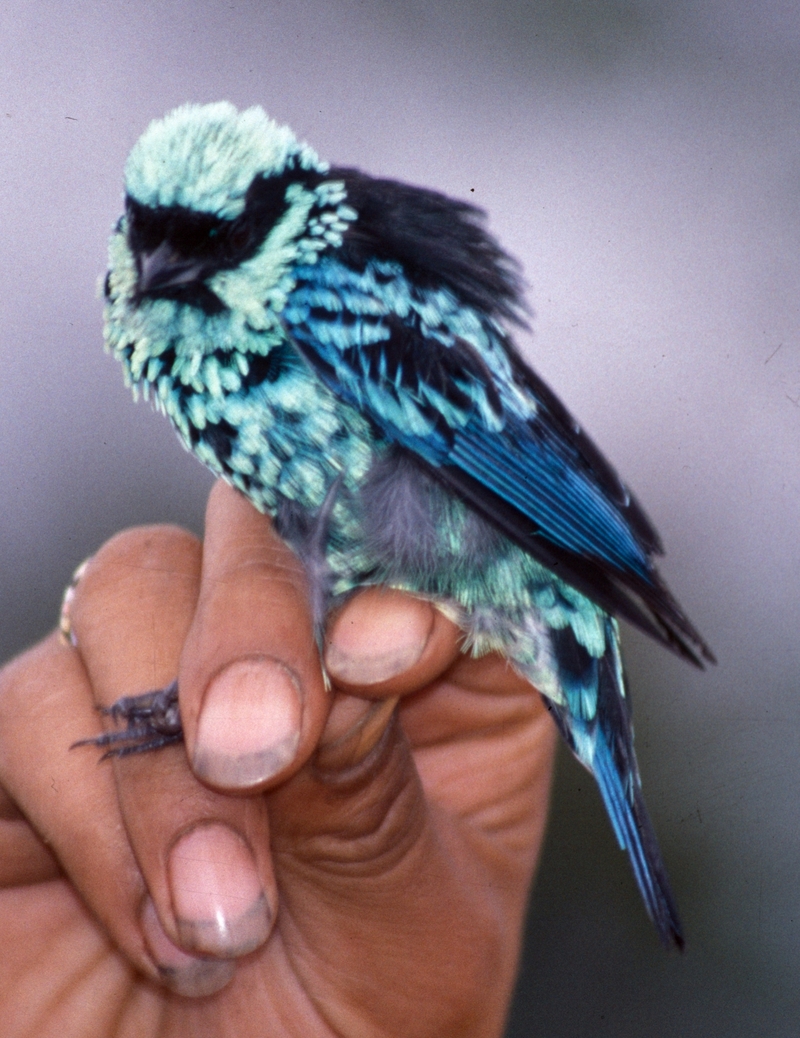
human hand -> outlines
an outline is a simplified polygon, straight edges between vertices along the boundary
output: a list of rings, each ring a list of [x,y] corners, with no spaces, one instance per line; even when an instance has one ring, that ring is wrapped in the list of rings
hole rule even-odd
[[[328,693],[313,636],[302,566],[245,499],[220,483],[210,497],[204,544],[174,527],[129,530],[108,542],[93,558],[76,590],[70,614],[78,650],[52,636],[0,672],[0,1018],[7,1036],[138,1038],[294,1036],[493,1036],[500,1035],[515,973],[526,897],[544,830],[555,737],[541,698],[498,656],[474,660],[459,653],[459,632],[435,607],[400,593],[372,588],[354,597],[328,624],[324,660],[334,688]],[[167,684],[178,674],[185,744],[97,765],[97,749],[68,747],[100,728],[96,706]]]

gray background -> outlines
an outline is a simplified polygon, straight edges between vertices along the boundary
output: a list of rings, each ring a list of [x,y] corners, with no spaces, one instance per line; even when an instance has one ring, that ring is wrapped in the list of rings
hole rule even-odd
[[[792,0],[599,0],[485,1],[313,0],[291,2],[6,0],[0,9],[0,487],[0,658],[19,650],[50,628],[72,567],[113,532],[135,522],[170,519],[200,529],[209,479],[146,405],[133,406],[116,365],[102,353],[96,279],[103,268],[106,235],[120,208],[121,170],[127,151],[151,118],[186,100],[261,103],[331,160],[442,189],[488,208],[495,233],[524,262],[537,318],[524,350],[631,482],[664,535],[669,551],[663,572],[720,657],[720,667],[698,674],[630,631],[625,636],[646,790],[689,935],[686,956],[667,955],[657,944],[590,782],[565,756],[559,765],[552,824],[532,904],[525,961],[508,1034],[558,1036],[795,1035],[800,1027],[796,983],[800,917],[798,700],[800,351],[798,312],[800,14]]]

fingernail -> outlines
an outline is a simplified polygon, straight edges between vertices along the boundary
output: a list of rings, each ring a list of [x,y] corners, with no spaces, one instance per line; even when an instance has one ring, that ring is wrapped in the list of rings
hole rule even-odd
[[[243,840],[225,825],[211,824],[197,827],[181,838],[170,852],[168,871],[169,883],[178,931],[183,944],[201,953],[232,957],[243,955],[260,946],[269,935],[271,915],[252,855]]]
[[[341,771],[354,767],[365,759],[378,743],[389,725],[398,701],[397,697],[372,702],[341,694],[334,702],[315,757],[315,766],[322,771]]]
[[[247,787],[265,781],[285,768],[294,759],[299,744],[302,713],[302,701],[299,685],[290,671],[276,660],[258,657],[234,662],[218,674],[207,689],[201,710],[192,757],[194,772],[214,785],[226,787]]]
[[[152,900],[148,898],[141,916],[142,927],[146,942],[162,982],[172,991],[187,997],[199,997],[213,994],[225,987],[234,976],[236,965],[234,960],[199,958],[187,954],[170,941],[163,929],[156,913]]]
[[[428,603],[397,592],[378,590],[364,592],[352,600],[335,620],[328,634],[325,658],[326,667],[333,678],[355,685],[369,685],[387,680],[409,668],[421,658],[433,626],[433,611]]]

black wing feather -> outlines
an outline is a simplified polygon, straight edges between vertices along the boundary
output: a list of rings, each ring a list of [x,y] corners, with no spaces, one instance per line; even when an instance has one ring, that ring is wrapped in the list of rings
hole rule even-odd
[[[510,258],[482,225],[485,215],[479,208],[434,191],[387,179],[373,178],[355,169],[330,169],[329,177],[344,180],[348,202],[358,213],[358,218],[345,233],[336,257],[353,269],[361,270],[371,258],[401,261],[408,277],[421,288],[448,287],[466,304],[489,316],[524,324],[526,308],[523,298],[524,287],[517,262]]]

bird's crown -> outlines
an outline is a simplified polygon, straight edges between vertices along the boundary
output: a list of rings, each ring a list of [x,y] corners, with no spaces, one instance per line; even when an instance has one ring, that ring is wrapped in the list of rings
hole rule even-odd
[[[125,168],[126,192],[143,205],[154,207],[179,206],[233,220],[243,212],[248,188],[256,176],[276,177],[291,165],[325,173],[328,167],[310,147],[299,141],[288,127],[277,124],[258,105],[240,112],[228,101],[205,105],[187,104],[152,122],[132,150]]]

